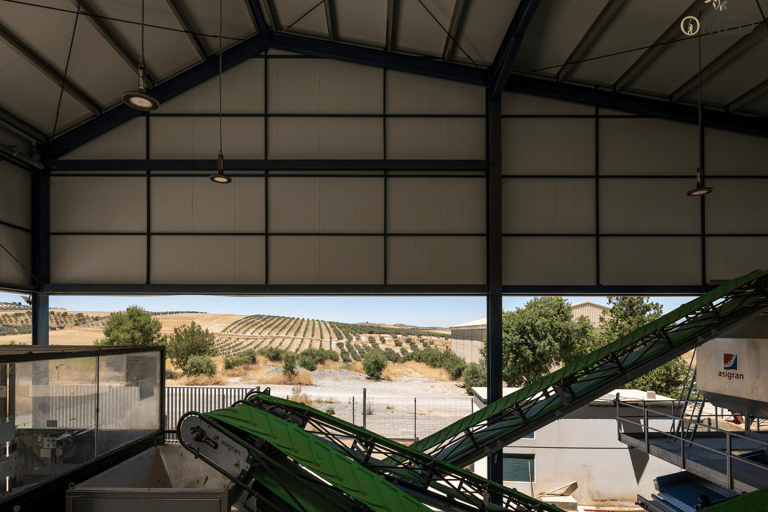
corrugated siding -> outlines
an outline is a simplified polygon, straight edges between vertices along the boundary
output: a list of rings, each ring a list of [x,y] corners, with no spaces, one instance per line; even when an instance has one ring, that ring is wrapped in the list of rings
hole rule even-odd
[[[379,68],[344,62],[322,59],[269,59],[267,74],[269,83],[268,108],[270,113],[289,114],[381,114],[383,107],[383,70]]]
[[[394,22],[397,29],[394,44],[397,50],[425,55],[442,56],[445,42],[447,35],[441,26],[447,29],[450,24],[456,0],[423,0],[424,7],[417,1],[400,2],[396,11],[396,18]],[[436,17],[438,24],[432,16]]]
[[[509,92],[502,93],[502,115],[592,115],[596,112],[593,106],[544,97],[526,94]]]
[[[462,16],[459,30],[456,37],[457,43],[453,45],[453,50],[449,58],[470,64],[470,61],[459,48],[459,45],[478,65],[487,65],[491,64],[520,2],[516,0],[484,0],[466,2]]]
[[[671,237],[643,237],[636,238],[628,237],[605,237],[600,239],[601,285],[701,285],[701,240],[697,237]]]
[[[637,119],[601,119],[599,123],[600,142],[599,146],[600,156],[600,173],[604,175],[619,174],[642,175],[668,175],[673,174],[694,176],[698,163],[698,134],[696,126],[687,124],[655,119],[639,118]]]
[[[504,233],[520,233],[587,234],[595,232],[595,179],[562,178],[525,179],[506,179],[502,181],[502,228]]]
[[[595,174],[594,120],[588,119],[516,119],[502,119],[502,173],[507,174],[541,174],[546,175]]]
[[[384,225],[384,178],[319,178],[315,177],[295,178],[269,178],[269,233],[383,233]]]
[[[706,128],[705,133],[705,154],[706,174],[711,175],[745,175],[766,176],[765,166],[768,161],[768,139],[759,136],[710,128]]]
[[[768,268],[768,237],[708,237],[706,241],[706,253],[707,275],[708,281],[717,280],[729,280],[746,274],[755,270]]]
[[[291,25],[291,31],[301,33],[318,36],[324,38],[328,38],[327,24],[324,7],[321,3],[318,7],[316,0],[281,0],[277,2],[273,2],[272,16],[279,22],[278,27],[285,29]]]
[[[445,237],[441,236],[421,237],[401,237],[393,236],[388,238],[387,245],[388,266],[387,271],[388,284],[484,284],[486,280],[486,269],[485,260],[486,250],[485,237]]]
[[[383,48],[386,44],[387,5],[386,1],[362,2],[358,0],[335,0],[334,4],[336,15],[336,31],[338,38],[346,42],[356,43]]]
[[[699,233],[701,228],[700,203],[686,196],[686,192],[696,185],[693,177],[689,179],[654,179],[650,178],[638,179],[601,179],[600,184],[600,232],[606,234],[690,234]]]
[[[736,99],[756,85],[768,79],[768,67],[757,64],[764,61],[768,52],[768,43],[764,38],[728,65],[727,71],[716,74],[706,82],[706,86],[702,88],[702,100],[705,105],[724,105]],[[741,33],[749,33],[752,29],[749,20],[743,20],[744,26]],[[698,102],[698,87],[694,92],[688,96],[685,100]],[[728,22],[731,27],[735,26],[737,20],[732,19]],[[729,30],[729,32],[738,34],[738,25],[735,30]],[[759,17],[753,21],[756,29]],[[729,37],[734,43],[736,37]],[[734,77],[739,77],[735,81]]]
[[[223,113],[264,113],[264,72],[265,60],[260,58],[252,58],[226,71],[222,75],[221,106]],[[168,101],[164,102],[158,112],[164,114],[175,113],[196,114],[219,113],[219,77],[216,76]]]
[[[387,95],[386,102],[387,114],[429,114],[485,115],[485,88],[478,85],[467,84],[395,71],[387,71],[386,75],[387,85],[386,91]]]
[[[169,177],[153,177],[150,184],[151,200],[151,228],[154,233],[168,232],[197,233],[259,233],[264,231],[265,222],[264,209],[264,179],[257,177],[236,177],[229,186],[223,186],[212,183],[206,176],[181,178]]]
[[[50,181],[51,232],[109,232],[113,233],[142,232],[146,231],[146,179],[134,177],[75,177],[53,176]]]
[[[485,120],[480,118],[388,118],[386,122],[387,144],[387,159],[483,159],[485,155]]]
[[[384,284],[384,237],[326,236],[280,236],[269,238],[269,284]]]
[[[147,118],[139,117],[133,119],[102,134],[61,157],[63,159],[144,159],[146,155],[146,128]]]
[[[265,254],[264,236],[223,236],[151,236],[151,273],[150,282],[154,284],[264,284]]]
[[[269,159],[383,159],[383,120],[379,118],[269,118],[268,124],[269,136]]]
[[[117,284],[140,284],[146,281],[146,236],[129,236],[111,235],[107,236],[91,235],[51,235],[51,282],[57,283],[98,284],[106,283]]]
[[[219,2],[207,0],[178,0],[181,9],[190,20],[195,30],[204,34],[219,34]],[[257,33],[250,15],[246,2],[231,1],[222,3],[222,33],[227,37],[244,39]],[[219,47],[218,37],[200,37],[202,43],[207,49],[209,54],[217,52]],[[221,41],[224,49],[239,42],[231,39]]]
[[[28,269],[32,271],[32,238],[31,233],[5,225],[0,224],[0,239],[6,249]],[[0,282],[25,286],[31,286],[36,284],[27,271],[23,268],[5,251],[0,251]]]
[[[32,174],[5,161],[0,161],[0,221],[7,222],[26,229],[32,229]]]
[[[502,244],[503,266],[503,285],[594,285],[596,281],[596,262],[595,241],[594,237],[504,237]]]
[[[707,196],[705,209],[706,217],[706,229],[708,233],[719,234],[768,234],[768,179],[762,178],[751,179],[734,180],[724,179],[707,179],[707,185],[714,188],[714,192]],[[768,257],[763,265],[768,267]],[[691,188],[696,183],[692,179]]]
[[[485,233],[485,180],[472,178],[389,178],[387,185],[387,225],[389,233]]]
[[[197,159],[216,160],[219,148],[219,118],[213,117],[170,118],[153,116],[150,120],[150,141],[151,159]],[[264,159],[264,118],[242,117],[230,117],[222,119],[223,149],[226,169],[226,158],[241,159]]]

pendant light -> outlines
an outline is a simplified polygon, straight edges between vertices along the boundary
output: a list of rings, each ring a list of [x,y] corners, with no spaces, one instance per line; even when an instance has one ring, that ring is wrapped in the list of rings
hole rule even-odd
[[[145,92],[144,78],[145,74],[144,61],[144,0],[142,0],[142,5],[141,10],[142,14],[141,19],[141,53],[138,65],[138,86],[136,91],[128,91],[123,94],[122,99],[125,104],[134,109],[146,112],[154,111],[158,109],[160,104],[158,100]]]
[[[217,161],[217,174],[210,175],[209,179],[216,183],[226,184],[232,181],[231,177],[224,174],[224,159],[222,149],[222,38],[223,0],[220,0],[220,24],[219,47],[219,107],[220,112],[219,121],[219,151]]]
[[[701,33],[699,33],[698,38],[699,80],[699,102],[698,106],[699,110],[699,166],[697,170],[697,183],[696,188],[688,191],[687,195],[691,197],[697,197],[705,195],[713,191],[712,187],[704,187],[704,154],[703,142],[704,136],[702,118],[702,101],[701,97],[702,91],[702,76],[701,53]]]

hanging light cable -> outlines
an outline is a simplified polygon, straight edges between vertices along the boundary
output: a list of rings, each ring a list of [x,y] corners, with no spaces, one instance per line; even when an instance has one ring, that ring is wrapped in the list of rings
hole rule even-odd
[[[160,104],[158,100],[145,92],[144,78],[145,74],[144,55],[144,18],[145,14],[144,5],[144,0],[142,0],[141,13],[141,50],[140,59],[138,65],[138,85],[136,91],[129,91],[124,93],[122,97],[124,103],[134,109],[147,112],[157,110]]]
[[[686,195],[693,197],[703,196],[713,191],[711,187],[704,187],[704,153],[703,140],[704,138],[702,116],[702,68],[701,45],[701,33],[698,34],[698,40],[699,90],[698,106],[699,110],[699,128],[698,132],[699,138],[699,165],[697,171],[697,183],[696,188],[688,191]],[[700,12],[699,18],[702,16]]]
[[[222,137],[222,31],[223,9],[223,0],[220,0],[220,23],[219,46],[219,120],[219,150],[217,162],[217,173],[209,176],[210,180],[216,183],[226,184],[232,181],[231,177],[224,174],[224,163]]]

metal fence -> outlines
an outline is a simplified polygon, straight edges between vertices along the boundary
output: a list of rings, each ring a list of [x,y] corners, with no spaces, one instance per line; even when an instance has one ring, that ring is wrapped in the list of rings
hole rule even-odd
[[[356,396],[340,398],[324,396],[315,396],[297,388],[292,395],[286,396],[288,399],[307,403],[317,409],[354,424],[363,426],[371,431],[392,439],[421,439],[476,411],[472,398],[435,398],[371,397],[363,390]],[[207,412],[230,406],[233,402],[243,399],[251,388],[219,387],[166,387],[166,429],[174,429],[180,417],[188,411]],[[167,434],[166,439],[175,439],[175,434]]]

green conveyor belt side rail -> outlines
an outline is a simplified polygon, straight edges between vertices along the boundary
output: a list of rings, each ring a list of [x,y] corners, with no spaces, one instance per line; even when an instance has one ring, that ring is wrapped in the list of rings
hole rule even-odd
[[[768,512],[768,488],[764,488],[756,491],[733,498],[728,500],[714,504],[706,508],[706,512]]]
[[[576,361],[540,379],[427,437],[413,444],[412,448],[460,466],[474,462],[576,409],[583,406],[724,332],[735,324],[767,307],[768,272],[756,271],[724,284]]]
[[[205,416],[247,432],[266,441],[336,485],[336,479],[344,483],[353,469],[344,463],[337,468],[316,465],[314,452],[325,453],[330,450],[356,466],[366,474],[387,476],[402,485],[432,496],[436,501],[453,502],[475,510],[502,510],[560,512],[558,508],[536,500],[526,495],[487,480],[473,473],[434,458],[396,442],[308,406],[258,392],[235,406],[205,414]],[[276,408],[289,412],[307,423],[305,428],[316,432],[315,436],[266,411]],[[501,498],[501,506],[488,502],[491,494]],[[357,491],[338,487],[358,499]]]

